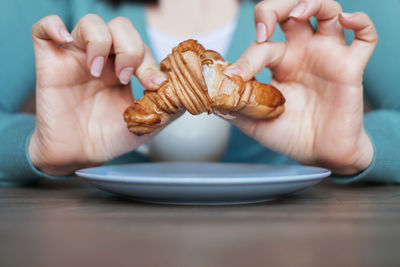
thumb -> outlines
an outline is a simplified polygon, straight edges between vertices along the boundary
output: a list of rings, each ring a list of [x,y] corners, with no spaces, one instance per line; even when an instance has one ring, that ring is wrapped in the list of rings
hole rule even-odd
[[[264,68],[268,67],[272,69],[278,66],[282,60],[284,56],[286,51],[286,47],[285,43],[281,42],[277,42],[267,41],[269,42],[259,43],[253,42],[236,62],[223,71],[226,75],[230,76],[234,74],[241,76],[246,82],[251,79]]]

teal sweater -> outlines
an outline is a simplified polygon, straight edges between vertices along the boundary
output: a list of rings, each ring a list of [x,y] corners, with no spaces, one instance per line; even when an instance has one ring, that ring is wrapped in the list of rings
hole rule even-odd
[[[87,0],[75,0],[71,1],[61,0],[16,0],[2,2],[0,12],[0,51],[2,51],[0,79],[0,185],[15,185],[35,182],[40,178],[61,179],[66,177],[53,177],[40,172],[31,163],[27,153],[27,145],[31,134],[35,126],[35,115],[20,113],[21,108],[35,90],[35,75],[34,58],[30,30],[31,26],[42,17],[52,14],[59,14],[70,30],[84,14],[97,13],[106,21],[118,16],[124,16],[131,19],[146,43],[149,44],[146,30],[143,6],[127,3],[114,7],[107,4],[103,1]],[[365,127],[373,143],[375,151],[373,162],[369,168],[356,176],[332,177],[337,183],[346,183],[358,180],[364,180],[385,183],[400,182],[400,88],[398,80],[400,73],[398,65],[400,61],[400,36],[398,28],[400,24],[400,0],[387,0],[380,2],[369,0],[340,0],[343,8],[346,12],[359,11],[367,12],[375,23],[380,39],[377,47],[365,71],[364,80],[365,96],[375,109],[364,116]],[[223,161],[282,164],[295,162],[285,156],[274,152],[262,146],[232,126],[229,146]],[[254,3],[242,1],[237,27],[226,60],[234,62],[255,38],[253,19],[253,11]],[[150,160],[133,151],[114,160],[110,163],[149,161]],[[267,82],[272,75],[266,70],[256,76],[262,81]],[[136,97],[141,95],[142,87],[134,80],[133,85]],[[273,39],[284,40],[284,36],[278,27]],[[347,37],[351,38],[351,32]]]

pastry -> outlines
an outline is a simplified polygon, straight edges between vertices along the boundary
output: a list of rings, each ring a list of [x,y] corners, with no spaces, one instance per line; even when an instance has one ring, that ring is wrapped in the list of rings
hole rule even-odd
[[[160,63],[160,69],[170,78],[155,91],[145,90],[142,98],[138,99],[124,111],[124,118],[130,131],[138,135],[149,133],[164,125],[171,119],[172,115],[186,110],[192,114],[197,115],[204,112],[214,113],[227,118],[232,118],[230,113],[235,112],[256,119],[268,119],[276,117],[284,111],[285,99],[279,90],[272,85],[260,83],[255,79],[245,82],[238,75],[227,76],[223,72],[230,64],[224,60],[220,54],[211,50],[207,50],[195,40],[190,39],[183,42],[173,48],[172,52]]]

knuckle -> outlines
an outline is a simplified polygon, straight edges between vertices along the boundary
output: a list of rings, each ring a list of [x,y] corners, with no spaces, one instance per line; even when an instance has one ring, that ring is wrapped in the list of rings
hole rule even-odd
[[[335,1],[333,1],[333,5],[335,9],[338,13],[342,12],[342,7],[339,2]]]
[[[373,24],[371,19],[370,18],[366,13],[362,12],[357,12],[353,13],[353,14],[358,17],[358,19],[369,25],[369,24]]]
[[[256,19],[260,19],[262,16],[268,12],[268,9],[266,1],[261,1],[263,2],[260,2],[255,6],[254,11],[254,15]]]
[[[262,1],[257,4],[256,5],[254,9],[255,13],[261,13],[265,11],[266,11],[267,7],[267,5],[266,1]]]
[[[326,2],[330,0],[314,0],[312,1],[303,1],[309,6],[310,6],[309,8],[313,10],[320,10],[323,6],[324,2],[326,3],[328,3]]]
[[[369,38],[368,38],[369,40],[368,41],[372,43],[374,43],[378,41],[378,35],[374,26],[372,25],[374,24],[369,24],[366,29],[369,33]]]
[[[139,44],[141,45],[122,46],[118,46],[114,47],[115,51],[115,54],[118,55],[120,54],[124,56],[125,57],[127,57],[132,60],[140,60],[140,61],[144,58],[145,52],[145,48],[143,43]]]
[[[35,31],[40,30],[45,31],[49,24],[50,25],[56,23],[62,22],[61,18],[57,15],[49,15],[42,18],[38,21],[32,25],[31,30],[32,35]]]
[[[92,38],[94,39],[87,40],[87,47],[90,48],[96,47],[97,48],[101,48],[102,50],[106,50],[110,48],[111,44],[111,41],[106,38],[101,39],[99,38]]]
[[[355,12],[355,14],[359,15],[357,16],[362,16],[364,18],[369,16],[364,12]]]
[[[254,11],[254,17],[256,22],[260,21],[265,22],[267,22],[269,17],[273,17],[274,20],[279,20],[279,13],[275,10],[273,6],[270,5],[269,1],[265,0],[261,2],[260,2],[255,6]]]
[[[116,54],[122,54],[126,57],[128,57],[132,60],[138,61],[137,60],[141,61],[142,60],[144,56],[144,52],[139,48],[135,48],[137,47],[133,48],[127,48],[119,53]]]
[[[42,18],[37,22],[33,25],[36,26],[52,23],[56,22],[61,21],[61,18],[57,15],[49,15],[47,16]]]
[[[87,43],[89,43],[95,45],[110,45],[112,44],[112,40],[111,36],[108,31],[102,34],[98,34],[89,36],[86,38],[88,38]]]
[[[372,42],[378,42],[379,38],[379,37],[375,29],[374,30],[372,38]]]
[[[358,12],[359,16],[369,24],[373,24],[371,19],[370,18],[366,13],[362,12]]]
[[[368,41],[373,43],[378,41],[378,34],[375,27],[373,22],[369,16],[366,13],[362,12],[357,12],[356,14],[364,21],[366,25],[364,29],[363,30],[368,33]]]
[[[58,15],[52,14],[54,15],[49,15],[43,18],[42,20],[46,21],[47,22],[60,21],[61,19]]]
[[[42,27],[43,23],[42,25],[41,20],[37,22],[32,25],[31,30],[31,34],[33,35],[38,28]]]
[[[99,15],[91,13],[84,15],[81,19],[81,21],[88,21],[93,22],[102,21],[102,19]]]
[[[130,21],[129,19],[125,17],[120,16],[118,17],[117,17],[113,19],[108,23],[111,24],[117,24],[121,25],[119,24],[128,25],[132,25],[131,19]]]

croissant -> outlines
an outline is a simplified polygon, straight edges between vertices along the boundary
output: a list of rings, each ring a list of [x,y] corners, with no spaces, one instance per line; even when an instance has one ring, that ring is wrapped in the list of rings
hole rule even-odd
[[[124,118],[130,131],[138,135],[147,134],[164,125],[172,118],[173,114],[186,110],[192,114],[197,115],[204,112],[213,113],[230,118],[229,113],[233,111],[255,119],[268,119],[276,117],[284,111],[285,99],[279,90],[272,85],[260,83],[255,79],[246,82],[238,75],[227,76],[223,72],[230,64],[224,60],[220,54],[211,50],[207,50],[195,40],[188,39],[172,49],[172,53],[167,56],[160,64],[161,69],[170,79],[162,84],[159,89],[155,91],[145,90],[143,97],[137,100],[124,111]]]

